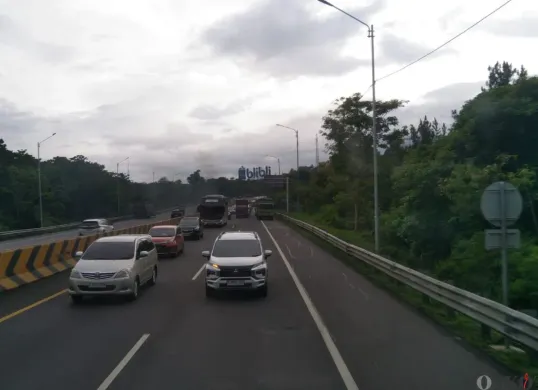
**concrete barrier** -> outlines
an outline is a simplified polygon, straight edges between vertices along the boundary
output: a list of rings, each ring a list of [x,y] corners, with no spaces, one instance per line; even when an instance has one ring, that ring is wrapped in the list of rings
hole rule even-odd
[[[89,245],[99,238],[105,236],[112,236],[124,234],[146,234],[152,226],[172,224],[177,225],[182,218],[174,218],[176,219],[165,220],[143,225],[122,229],[108,233],[81,237],[18,249],[5,251],[0,254],[0,292],[14,289],[21,286],[50,276],[64,271],[73,267],[76,263],[74,256],[77,251],[85,251]]]

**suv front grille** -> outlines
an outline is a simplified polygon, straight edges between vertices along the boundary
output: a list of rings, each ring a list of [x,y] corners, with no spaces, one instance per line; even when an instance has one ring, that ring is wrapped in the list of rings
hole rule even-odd
[[[251,275],[251,270],[252,266],[240,266],[236,267],[224,266],[220,266],[220,277],[250,277]]]

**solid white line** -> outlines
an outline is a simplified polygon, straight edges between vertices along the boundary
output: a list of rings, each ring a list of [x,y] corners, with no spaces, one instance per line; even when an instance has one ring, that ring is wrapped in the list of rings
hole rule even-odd
[[[359,389],[338,349],[333,340],[328,329],[324,323],[318,311],[309,297],[307,292],[275,239],[263,221],[261,221],[264,227],[280,255],[294,282],[309,311],[336,366],[346,387],[347,390],[359,390]]]
[[[206,265],[204,264],[197,272],[193,277],[192,279],[193,281],[197,279],[200,274],[201,274],[204,269]]]
[[[144,334],[131,349],[98,388],[97,390],[105,390],[109,388],[109,387],[115,379],[126,366],[136,353],[142,346],[151,334]]]

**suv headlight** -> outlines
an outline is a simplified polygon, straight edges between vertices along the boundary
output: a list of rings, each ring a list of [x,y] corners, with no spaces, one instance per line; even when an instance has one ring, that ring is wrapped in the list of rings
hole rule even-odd
[[[218,279],[220,274],[220,270],[217,264],[207,264],[206,267],[206,277],[209,279]]]
[[[251,269],[253,277],[259,279],[263,279],[266,277],[267,273],[267,264],[266,262],[262,262],[261,264],[255,266]]]
[[[71,271],[70,278],[75,279],[82,279],[82,276],[80,272],[74,269]]]
[[[114,279],[129,278],[130,276],[130,272],[128,270],[124,269],[125,270],[121,270],[115,274]]]

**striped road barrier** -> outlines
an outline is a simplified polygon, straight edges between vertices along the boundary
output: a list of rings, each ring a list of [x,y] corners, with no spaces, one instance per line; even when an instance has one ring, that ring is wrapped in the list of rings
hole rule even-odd
[[[76,263],[75,254],[78,251],[85,251],[89,245],[99,238],[105,236],[111,236],[123,234],[144,234],[148,232],[151,227],[159,225],[178,224],[181,218],[175,218],[154,223],[137,226],[102,234],[80,237],[74,239],[64,240],[14,250],[10,250],[0,253],[0,292],[14,289],[22,286],[64,271],[73,267]]]

